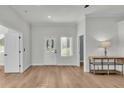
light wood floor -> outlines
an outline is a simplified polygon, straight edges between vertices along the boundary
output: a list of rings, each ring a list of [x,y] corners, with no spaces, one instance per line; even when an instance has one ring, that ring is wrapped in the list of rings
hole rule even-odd
[[[111,76],[105,75],[95,75],[88,73],[84,73],[82,67],[64,66],[33,66],[35,67],[31,67],[26,71],[22,74],[5,74],[3,73],[3,69],[0,69],[0,87],[4,87],[21,88],[85,88],[94,88],[92,87],[100,88],[104,87],[107,88],[112,87],[110,88],[117,87],[124,87],[124,77],[123,77],[119,75],[109,75]]]

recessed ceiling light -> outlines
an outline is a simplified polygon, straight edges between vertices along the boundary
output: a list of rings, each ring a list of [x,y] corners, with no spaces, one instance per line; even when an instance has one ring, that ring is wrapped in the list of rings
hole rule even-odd
[[[51,16],[48,16],[49,19],[51,19]]]

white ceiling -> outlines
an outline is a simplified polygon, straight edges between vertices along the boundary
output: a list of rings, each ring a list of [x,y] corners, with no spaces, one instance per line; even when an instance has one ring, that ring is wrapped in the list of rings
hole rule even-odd
[[[57,5],[51,5],[53,6],[47,5],[40,5],[42,6],[38,5],[36,7],[36,5],[34,6],[26,5],[24,6],[12,6],[16,12],[22,16],[25,20],[31,23],[37,23],[52,22],[77,22],[81,17],[83,15],[82,6],[73,6]],[[48,18],[48,16],[51,16],[51,19]]]
[[[87,16],[90,17],[118,17],[116,18],[121,17],[123,17],[124,15],[124,5],[96,5],[98,6],[94,5],[96,6],[90,6],[92,7],[88,8],[87,13],[88,11]]]
[[[81,19],[84,14],[88,16],[89,17],[123,17],[124,15],[124,6],[110,5],[104,6],[106,5],[92,5],[85,9],[84,10],[84,5],[79,5],[81,6],[77,5],[15,5],[17,6],[13,5],[15,6],[11,6],[23,19],[30,23],[42,23],[55,22],[59,23],[57,22],[72,22],[70,23],[74,22],[78,22]],[[51,18],[48,18],[48,16],[51,16]]]

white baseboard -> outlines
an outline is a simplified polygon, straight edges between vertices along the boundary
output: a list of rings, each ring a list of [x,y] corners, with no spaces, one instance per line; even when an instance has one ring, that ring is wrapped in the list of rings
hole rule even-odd
[[[56,64],[56,66],[79,66],[76,64]],[[32,64],[32,66],[48,66],[50,65],[42,64]]]
[[[31,68],[31,65],[26,66],[28,67],[23,68],[23,72],[22,70],[21,73],[25,72],[30,66]]]
[[[43,66],[45,64],[30,64],[33,66]]]
[[[76,64],[57,64],[57,66],[79,66]]]

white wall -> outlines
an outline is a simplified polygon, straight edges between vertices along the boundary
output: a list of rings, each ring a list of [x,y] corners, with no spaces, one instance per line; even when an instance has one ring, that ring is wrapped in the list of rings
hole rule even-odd
[[[23,39],[24,43],[24,48],[26,48],[26,52],[24,54],[24,61],[23,68],[25,69],[30,66],[31,63],[30,58],[30,31],[29,24],[27,23],[18,16],[9,6],[0,6],[0,24],[6,26],[7,27],[23,33],[24,41]]]
[[[45,42],[44,44],[44,38],[47,37],[51,36],[56,38],[57,42],[56,40],[57,46],[57,65],[77,65],[77,44],[76,46],[77,40],[77,26],[74,24],[66,24],[62,23],[64,24],[60,23],[61,24],[54,23],[56,24],[49,24],[33,25],[32,27],[32,31],[31,29],[32,33],[32,65],[42,65],[46,64],[44,62],[44,52],[45,52],[44,48],[45,44],[44,46]],[[73,39],[73,56],[71,57],[61,57],[60,52],[60,37],[62,37],[63,36],[72,37]]]
[[[87,48],[86,46],[87,55],[86,56],[87,58],[86,69],[87,67],[86,71],[89,71],[89,64],[88,57],[91,56],[99,55],[100,57],[100,55],[103,56],[104,54],[104,49],[102,49],[98,48],[98,47],[100,43],[100,41],[109,40],[112,42],[112,46],[108,51],[108,55],[115,56],[113,55],[118,55],[118,33],[117,20],[114,18],[88,18],[90,17],[86,18],[86,42],[87,46],[86,44]]]
[[[82,17],[78,23],[78,28],[77,26],[78,30],[77,28],[77,34],[78,36],[85,35],[86,29],[85,31],[86,27],[86,18],[87,17],[83,16]]]
[[[85,69],[86,65],[85,67],[86,59],[86,17],[84,16],[82,16],[82,19],[78,22],[77,33],[77,41],[78,39],[77,44],[78,50],[79,52],[77,53],[78,57],[78,61],[80,65],[80,47],[79,42],[80,42],[79,39],[80,36],[83,35],[84,43],[83,41],[84,48],[83,46],[84,50],[83,48],[84,52],[83,50],[84,54],[84,70],[86,73],[86,67]]]
[[[118,23],[118,48],[119,56],[120,56],[124,57],[124,20],[123,20],[119,22]],[[121,72],[121,67],[119,67],[118,68]]]
[[[123,56],[124,58],[124,21],[122,21],[118,23],[118,31],[119,35],[118,33],[119,40],[117,41],[119,41],[119,45],[118,49],[120,56]]]

